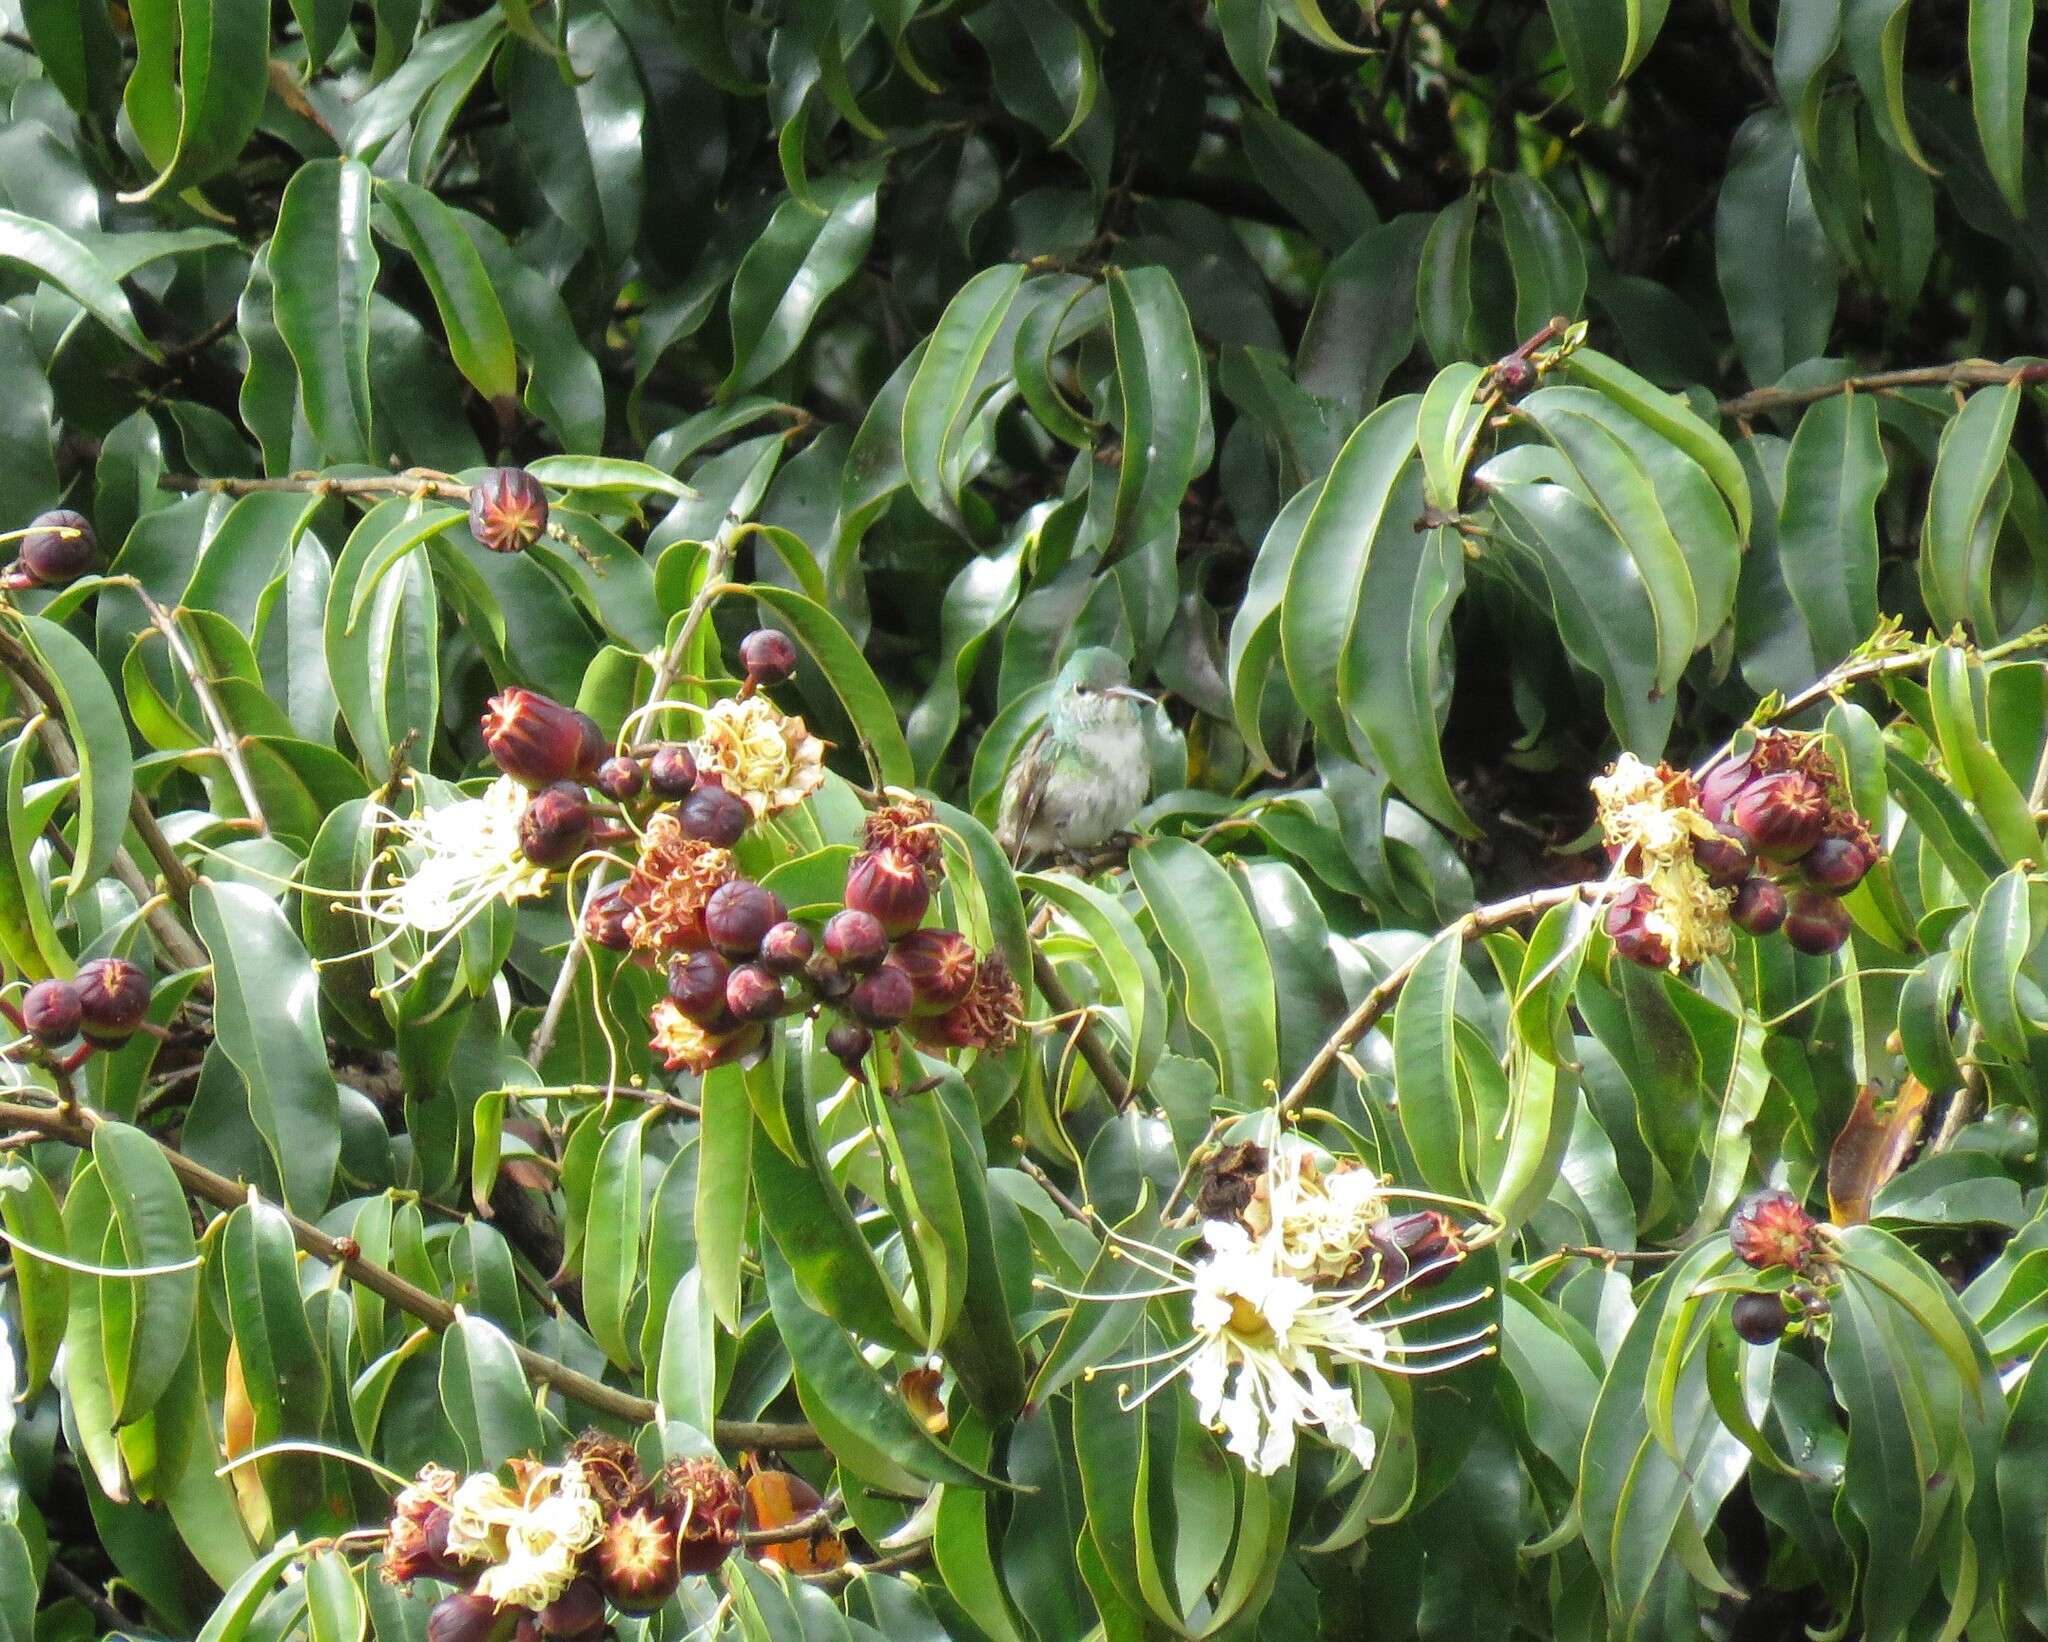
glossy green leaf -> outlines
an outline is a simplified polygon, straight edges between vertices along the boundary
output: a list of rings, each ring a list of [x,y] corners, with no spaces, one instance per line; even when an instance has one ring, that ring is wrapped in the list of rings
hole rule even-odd
[[[371,296],[380,265],[370,227],[372,188],[369,170],[354,160],[312,161],[294,174],[281,202],[269,258],[277,329],[298,370],[304,418],[330,461],[367,461],[377,454],[372,435],[369,349]]]
[[[1876,627],[1878,554],[1876,508],[1887,474],[1875,402],[1866,396],[1845,394],[1823,400],[1802,415],[1788,455],[1779,525],[1780,560],[1787,585],[1813,637],[1818,658],[1831,663],[1847,657]]]
[[[391,178],[377,185],[377,197],[395,222],[399,237],[425,279],[438,310],[453,359],[465,378],[488,400],[511,400],[519,386],[512,334],[481,257],[452,211],[428,191]]]
[[[1110,557],[1150,542],[1174,526],[1185,491],[1198,470],[1207,435],[1207,400],[1202,362],[1185,304],[1171,275],[1161,268],[1112,271],[1108,277],[1110,332],[1115,358],[1121,444],[1113,514],[1105,553]]]
[[[39,617],[20,616],[20,629],[55,690],[56,707],[69,731],[79,766],[79,852],[68,878],[74,891],[97,879],[111,865],[128,823],[134,779],[127,734],[116,698],[90,651],[66,630]]]
[[[2023,0],[1970,0],[1967,31],[1972,106],[1985,160],[2000,190],[2016,214],[2025,214],[2023,174],[2025,155],[2024,107],[2028,76],[2028,49],[2035,9]]]
[[[256,128],[267,92],[269,8],[264,0],[132,0],[131,18],[139,36],[153,29],[175,32],[178,65],[176,141],[169,160],[145,189],[121,197],[130,203],[195,186],[231,166]],[[154,72],[154,54],[144,51],[137,73]],[[154,11],[161,15],[147,21],[141,14]]]
[[[2021,389],[2015,384],[1978,390],[1943,429],[1924,519],[1919,566],[1921,587],[1930,613],[1943,630],[1959,622],[1981,621],[1988,606],[1991,553],[2006,503],[2000,482],[2020,402]]]
[[[198,1298],[197,1251],[184,1192],[157,1142],[126,1124],[104,1123],[93,1132],[92,1154],[106,1185],[119,1227],[123,1263],[134,1268],[160,1270],[162,1274],[132,1279],[127,1297],[132,1333],[122,1376],[113,1383],[115,1424],[130,1424],[156,1407],[176,1375],[190,1339]],[[190,1265],[187,1270],[161,1270]]]
[[[794,356],[825,300],[854,274],[875,234],[877,178],[853,176],[819,192],[822,215],[792,198],[780,206],[733,276],[731,315],[733,366],[721,389],[728,395],[757,385]]]

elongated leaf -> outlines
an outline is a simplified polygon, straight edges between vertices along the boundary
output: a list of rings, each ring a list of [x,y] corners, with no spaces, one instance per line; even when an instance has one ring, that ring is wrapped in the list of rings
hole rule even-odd
[[[914,765],[893,707],[869,663],[838,620],[822,606],[800,594],[765,583],[755,583],[747,592],[778,614],[823,671],[861,737],[861,747],[877,784],[907,786],[915,781]]]
[[[1828,664],[1843,659],[1874,630],[1877,619],[1877,500],[1886,480],[1886,464],[1879,436],[1876,404],[1867,396],[1846,394],[1822,400],[1803,415],[1788,454],[1779,526],[1779,559],[1786,583],[1813,637],[1817,659]]]
[[[39,617],[20,616],[21,630],[53,686],[80,765],[78,855],[68,878],[73,891],[83,889],[107,871],[127,827],[133,787],[133,772],[128,737],[117,700],[91,652],[66,630]]]
[[[157,1143],[129,1125],[108,1122],[97,1127],[91,1147],[119,1223],[124,1262],[134,1268],[165,1268],[192,1262],[197,1252],[184,1193]],[[198,1270],[192,1269],[130,1280],[127,1297],[134,1335],[122,1381],[114,1386],[116,1424],[129,1424],[153,1410],[177,1374],[190,1337],[198,1299]]]
[[[635,1353],[628,1339],[629,1308],[639,1276],[642,1236],[643,1189],[641,1155],[647,1119],[618,1124],[608,1131],[598,1157],[583,1259],[585,1313],[594,1338],[616,1366],[631,1369]]]
[[[1943,430],[1923,524],[1919,581],[1931,615],[1940,628],[1978,619],[1988,606],[1992,548],[2006,502],[1999,486],[2019,406],[2021,389],[2016,383],[1978,390]]]
[[[1586,288],[1586,263],[1578,233],[1548,188],[1538,178],[1506,173],[1495,180],[1492,198],[1500,219],[1516,289],[1515,325],[1518,336],[1532,336],[1554,317],[1576,318],[1582,309]]]
[[[174,94],[179,117],[175,145],[168,161],[145,189],[120,197],[134,203],[201,183],[231,166],[257,125],[268,90],[267,62],[270,25],[268,0],[134,0],[130,13],[156,10],[165,15],[152,24],[133,18],[139,35],[151,28],[176,31],[179,80]],[[136,72],[155,72],[155,60],[146,53]]]
[[[2028,46],[2036,8],[2026,0],[1970,0],[1967,30],[1972,105],[1987,167],[2015,214],[2025,215],[2023,171],[2025,156],[2024,108],[2028,77]]]
[[[1112,272],[1108,276],[1111,339],[1116,362],[1122,443],[1107,558],[1148,543],[1172,527],[1207,440],[1207,396],[1201,359],[1185,304],[1171,274],[1157,267]]]
[[[369,352],[371,300],[379,263],[370,227],[371,179],[368,169],[353,160],[315,160],[296,170],[283,195],[269,255],[277,329],[298,368],[304,415],[330,461],[373,460]]]
[[[1823,352],[1832,325],[1837,295],[1837,273],[1814,205],[1807,162],[1787,121],[1781,113],[1769,111],[1753,115],[1738,132],[1717,208],[1715,224],[1716,268],[1737,346],[1750,381],[1761,386],[1775,383],[1790,367]]]
[[[404,244],[426,280],[439,313],[454,362],[467,380],[488,399],[510,401],[519,389],[512,334],[480,255],[453,212],[429,191],[391,178],[378,183],[378,196],[389,211]]]
[[[152,360],[160,358],[160,351],[141,333],[127,298],[115,278],[79,241],[55,226],[9,210],[0,210],[0,263],[12,264],[63,291],[128,345]]]
[[[902,441],[905,469],[913,493],[928,510],[966,535],[970,533],[959,507],[961,442],[984,398],[1009,371],[1008,348],[997,346],[1025,278],[1021,266],[989,268],[973,277],[949,303],[911,379],[903,408]]]
[[[870,174],[850,178],[820,194],[823,216],[796,199],[785,200],[735,271],[730,305],[733,365],[721,389],[727,396],[758,385],[796,353],[825,299],[849,279],[865,256],[875,230],[878,178]]]

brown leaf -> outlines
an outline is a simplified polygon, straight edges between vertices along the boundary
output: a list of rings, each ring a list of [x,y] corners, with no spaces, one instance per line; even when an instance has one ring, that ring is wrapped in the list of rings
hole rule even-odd
[[[1831,1221],[1839,1227],[1867,1223],[1875,1194],[1897,1173],[1920,1135],[1929,1102],[1929,1090],[1917,1080],[1908,1076],[1897,1095],[1878,1109],[1873,1085],[1862,1085],[1855,1107],[1829,1150],[1827,1182]]]

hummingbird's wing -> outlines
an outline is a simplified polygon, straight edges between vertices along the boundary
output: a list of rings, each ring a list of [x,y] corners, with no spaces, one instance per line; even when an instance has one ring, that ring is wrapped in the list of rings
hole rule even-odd
[[[997,842],[1014,863],[1030,852],[1028,843],[1048,782],[1052,762],[1045,756],[1051,727],[1041,726],[1014,757],[1003,793],[996,831]]]

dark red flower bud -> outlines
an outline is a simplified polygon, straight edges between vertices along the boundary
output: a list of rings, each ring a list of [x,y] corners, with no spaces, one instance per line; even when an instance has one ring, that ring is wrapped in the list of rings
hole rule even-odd
[[[771,1019],[783,1013],[787,1003],[781,980],[758,962],[733,967],[727,979],[725,998],[727,1007],[736,1018],[743,1021],[757,1021]]]
[[[1443,1279],[1463,1255],[1464,1247],[1457,1225],[1442,1211],[1423,1210],[1405,1214],[1385,1216],[1368,1226],[1367,1237],[1380,1261],[1380,1281],[1388,1287],[1406,1281],[1413,1288],[1425,1288]]]
[[[651,1506],[613,1513],[593,1553],[598,1584],[605,1598],[620,1611],[632,1615],[652,1614],[675,1592],[680,1576],[673,1523],[669,1511]]]
[[[1784,929],[1787,938],[1797,950],[1812,956],[1826,956],[1839,950],[1849,938],[1852,925],[1851,915],[1841,901],[1830,895],[1810,890],[1802,890],[1792,897]]]
[[[623,756],[612,756],[602,761],[595,772],[594,785],[607,797],[617,802],[626,803],[638,798],[647,785],[647,774],[637,760]]]
[[[535,788],[591,774],[604,747],[603,733],[589,716],[535,691],[512,685],[490,699],[481,722],[485,748],[500,770],[522,783]]]
[[[677,1522],[677,1562],[683,1573],[700,1575],[712,1572],[723,1563],[739,1544],[745,1498],[739,1479],[731,1470],[710,1457],[672,1461],[663,1474],[663,1484]]]
[[[1735,1332],[1745,1342],[1755,1345],[1769,1344],[1783,1335],[1791,1319],[1779,1294],[1768,1292],[1739,1293],[1731,1306],[1731,1322]]]
[[[28,990],[20,1009],[22,1023],[27,1032],[45,1047],[53,1048],[69,1041],[78,1034],[83,1014],[81,999],[75,986],[63,980],[49,979],[37,983]]]
[[[628,951],[632,945],[632,922],[634,909],[624,893],[624,886],[615,885],[602,890],[589,905],[583,916],[583,927],[586,938],[593,944],[610,951]]]
[[[515,1610],[502,1610],[494,1600],[472,1591],[452,1593],[437,1603],[429,1614],[426,1628],[427,1642],[506,1642],[514,1628]]]
[[[1784,924],[1788,909],[1787,897],[1780,886],[1768,878],[1754,876],[1745,880],[1739,888],[1731,913],[1734,922],[1750,934],[1761,937],[1773,933]]]
[[[836,1002],[845,998],[858,980],[858,976],[841,965],[826,952],[818,951],[805,963],[804,972],[806,982],[827,1002]]]
[[[588,1577],[580,1577],[553,1603],[538,1612],[537,1621],[541,1634],[566,1642],[582,1642],[603,1632],[609,1620],[603,1596],[596,1583]]]
[[[713,945],[730,957],[750,957],[757,953],[768,930],[785,919],[785,909],[779,897],[755,882],[741,878],[732,880],[713,891],[705,905],[704,928]]]
[[[1736,798],[1758,773],[1751,758],[1725,760],[1715,766],[1699,781],[1699,809],[1709,820],[1720,823],[1729,819],[1729,810]]]
[[[1826,827],[1830,808],[1826,787],[1804,771],[1786,771],[1762,777],[1745,786],[1732,805],[1729,818],[1750,837],[1759,854],[1778,860],[1793,861],[1813,847]]]
[[[862,979],[848,996],[847,1006],[859,1020],[871,1027],[889,1027],[899,1024],[911,1015],[916,999],[911,981],[903,971],[889,964],[883,964]]]
[[[495,553],[521,552],[537,541],[546,530],[549,514],[548,500],[540,482],[521,467],[500,467],[489,470],[471,485],[469,519],[471,532],[480,545]]]
[[[458,1584],[468,1584],[478,1570],[451,1555],[447,1547],[450,1514],[445,1506],[423,1499],[403,1500],[389,1525],[381,1568],[383,1579],[396,1586],[409,1586],[415,1579],[430,1578]]]
[[[1647,967],[1666,968],[1670,961],[1670,949],[1663,936],[1648,927],[1646,920],[1657,904],[1654,893],[1647,885],[1635,884],[1623,889],[1607,907],[1604,926],[1617,952],[1625,958]]]
[[[1526,358],[1519,355],[1511,355],[1495,361],[1491,372],[1494,384],[1506,399],[1513,400],[1525,393],[1536,383],[1538,373],[1534,365]]]
[[[1783,1266],[1805,1270],[1818,1250],[1817,1222],[1791,1194],[1778,1188],[1767,1188],[1754,1194],[1734,1215],[1730,1229],[1730,1244],[1737,1257],[1758,1270]]]
[[[838,1060],[850,1076],[860,1079],[863,1075],[863,1064],[873,1045],[873,1035],[866,1027],[850,1022],[842,1022],[833,1026],[826,1034],[825,1047],[828,1053]]]
[[[930,883],[921,864],[908,853],[891,847],[859,854],[850,864],[846,881],[845,906],[873,915],[888,936],[895,939],[919,926],[931,901]]]
[[[651,756],[648,768],[648,780],[654,791],[663,798],[686,799],[696,788],[698,767],[692,750],[684,743],[664,743]]]
[[[1692,848],[1695,861],[1715,889],[1735,888],[1749,875],[1754,861],[1754,852],[1748,837],[1730,823],[1718,823],[1716,838],[1694,838]]]
[[[941,1015],[965,998],[972,986],[979,963],[978,955],[964,936],[955,930],[932,928],[914,930],[894,943],[887,962],[908,974],[916,997],[916,1015]]]
[[[130,1037],[147,1012],[152,985],[142,969],[128,960],[110,957],[91,960],[81,965],[73,981],[80,1008],[82,1037],[97,1046],[117,1045]]]
[[[707,784],[694,788],[679,806],[676,814],[685,836],[728,849],[738,842],[751,822],[753,814],[746,803],[720,786]]]
[[[739,654],[749,682],[758,687],[782,683],[794,674],[798,659],[795,645],[788,635],[776,629],[764,628],[749,633],[741,642]]]
[[[582,787],[573,781],[557,781],[532,795],[520,816],[518,834],[522,852],[533,865],[554,869],[568,866],[583,852],[589,841],[592,823],[589,801]]]
[[[887,953],[889,938],[880,921],[871,913],[860,909],[848,908],[832,915],[823,927],[823,949],[825,954],[844,970],[857,974],[864,973],[879,964]]]
[[[1832,895],[1843,895],[1860,883],[1875,863],[1875,853],[1859,839],[1846,836],[1833,835],[1824,837],[1799,859],[1799,868],[1802,878],[1810,887]]]
[[[722,1019],[727,1007],[727,989],[731,970],[726,960],[716,953],[705,951],[675,958],[668,967],[667,994],[689,1019],[709,1027]]]
[[[786,976],[801,973],[814,954],[815,943],[809,928],[788,919],[769,929],[763,937],[759,951],[760,964],[774,975]]]
[[[95,534],[89,521],[83,515],[65,508],[41,513],[30,522],[30,533],[20,540],[17,557],[22,570],[35,585],[50,587],[66,585],[96,567],[100,558]]]

